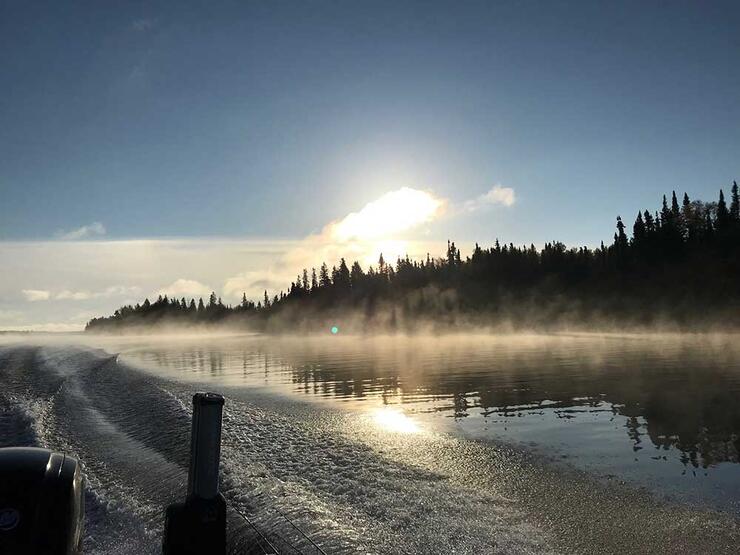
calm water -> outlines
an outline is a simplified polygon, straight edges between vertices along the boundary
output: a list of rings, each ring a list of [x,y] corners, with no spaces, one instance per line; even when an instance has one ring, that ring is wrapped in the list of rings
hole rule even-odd
[[[360,338],[328,335],[324,337],[227,336],[3,338],[0,344],[0,445],[41,445],[77,455],[86,471],[86,553],[159,553],[163,507],[182,498],[187,474],[192,391],[208,389],[225,393],[221,488],[230,507],[250,516],[251,525],[230,511],[229,530],[230,553],[241,553],[258,539],[255,528],[270,536],[280,553],[319,553],[284,517],[288,517],[329,553],[406,554],[698,552],[735,553],[740,542],[740,342],[737,336],[664,335],[563,335]]]
[[[339,402],[373,415],[379,426],[399,431],[442,430],[475,438],[505,440],[588,469],[600,476],[626,478],[673,496],[682,496],[738,511],[740,500],[740,338],[736,336],[670,335],[575,335],[533,336],[405,338],[354,338],[350,337],[298,338],[235,337],[220,339],[187,339],[121,346],[121,360],[153,370],[220,384],[264,387],[314,400]]]

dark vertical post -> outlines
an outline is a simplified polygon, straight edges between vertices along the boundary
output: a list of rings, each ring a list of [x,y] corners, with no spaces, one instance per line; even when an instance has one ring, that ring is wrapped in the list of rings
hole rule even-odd
[[[213,499],[218,493],[218,479],[220,452],[223,396],[212,393],[196,393],[193,398],[193,411],[191,441],[191,454],[188,484],[188,497],[203,499]]]
[[[225,500],[218,490],[222,411],[224,400],[222,396],[214,393],[196,393],[193,398],[193,412],[191,438],[191,446],[187,496],[184,503],[170,505],[166,511],[163,553],[170,555],[205,553],[220,555],[225,552]]]

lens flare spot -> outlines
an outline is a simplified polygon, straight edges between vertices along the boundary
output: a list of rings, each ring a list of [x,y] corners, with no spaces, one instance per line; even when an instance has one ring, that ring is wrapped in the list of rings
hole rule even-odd
[[[330,332],[334,335],[338,334],[339,330],[340,329],[336,326],[332,326]]]

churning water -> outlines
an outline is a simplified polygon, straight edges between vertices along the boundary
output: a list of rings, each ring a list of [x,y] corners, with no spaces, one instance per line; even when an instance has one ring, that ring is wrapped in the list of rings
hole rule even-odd
[[[0,445],[40,445],[71,452],[82,458],[87,473],[87,551],[101,553],[157,552],[161,536],[163,507],[183,496],[189,445],[190,397],[195,390],[211,389],[226,395],[222,457],[222,489],[229,505],[249,516],[250,523],[233,513],[229,522],[231,551],[239,552],[266,540],[282,553],[318,552],[293,523],[328,553],[497,553],[676,551],[735,552],[740,538],[740,342],[737,336],[673,335],[538,335],[356,338],[329,334],[325,337],[199,336],[148,338],[64,338],[42,343],[6,340],[0,348]]]

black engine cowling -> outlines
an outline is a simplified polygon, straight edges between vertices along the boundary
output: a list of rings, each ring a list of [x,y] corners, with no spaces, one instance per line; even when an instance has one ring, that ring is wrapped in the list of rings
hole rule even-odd
[[[80,554],[81,550],[84,516],[83,480],[79,461],[73,457],[39,448],[14,448],[0,448],[0,554]]]

